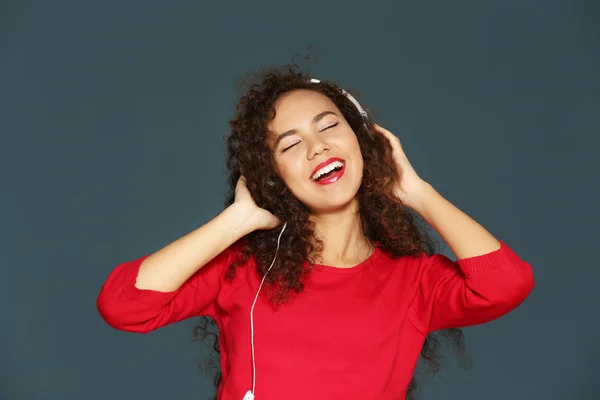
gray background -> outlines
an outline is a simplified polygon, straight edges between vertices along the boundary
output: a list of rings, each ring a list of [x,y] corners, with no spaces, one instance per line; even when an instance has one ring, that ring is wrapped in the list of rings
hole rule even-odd
[[[146,335],[118,332],[104,324],[95,307],[96,296],[107,275],[117,264],[156,250],[213,218],[221,209],[225,193],[223,143],[234,102],[234,82],[240,75],[262,65],[283,64],[313,44],[323,57],[314,74],[358,91],[365,106],[374,109],[377,121],[398,135],[417,171],[451,201],[472,216],[534,266],[537,287],[519,309],[497,321],[465,330],[475,367],[465,373],[450,356],[438,381],[428,380],[422,399],[600,399],[598,325],[598,242],[600,90],[599,2],[593,1],[371,1],[367,2],[161,1],[16,1],[0,2],[0,164],[1,170],[0,399],[208,399],[213,385],[195,366],[204,356],[201,345],[191,341],[192,319]]]

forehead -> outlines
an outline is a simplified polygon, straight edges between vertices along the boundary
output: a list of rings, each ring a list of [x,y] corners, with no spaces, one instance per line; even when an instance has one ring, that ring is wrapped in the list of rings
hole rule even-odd
[[[316,115],[326,110],[335,112],[339,114],[339,110],[330,98],[320,93],[310,90],[301,89],[293,91],[282,96],[275,104],[275,117],[269,127],[271,131],[278,132],[296,128],[301,124],[311,120]]]

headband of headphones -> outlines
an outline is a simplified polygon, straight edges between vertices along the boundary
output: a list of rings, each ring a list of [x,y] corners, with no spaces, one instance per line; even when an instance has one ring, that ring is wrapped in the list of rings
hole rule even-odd
[[[354,104],[364,119],[368,119],[368,117],[367,113],[356,99],[349,93],[343,89],[341,89],[343,94]],[[312,83],[320,83],[320,80],[312,78],[310,81]]]

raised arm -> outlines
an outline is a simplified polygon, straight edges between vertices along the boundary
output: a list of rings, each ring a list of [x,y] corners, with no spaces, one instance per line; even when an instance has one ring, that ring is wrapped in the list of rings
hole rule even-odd
[[[97,301],[97,306],[101,315],[108,324],[117,329],[138,332],[147,332],[171,323],[197,315],[212,315],[214,302],[219,290],[223,270],[233,259],[237,250],[233,244],[247,234],[257,229],[270,229],[275,227],[279,221],[269,212],[257,207],[245,186],[245,182],[241,179],[236,188],[236,201],[211,221],[154,253],[119,265],[110,273],[100,292]]]
[[[415,314],[413,318],[423,331],[431,331],[439,329],[472,325],[485,322],[507,313],[523,301],[533,289],[534,281],[531,266],[522,260],[503,243],[498,240],[479,224],[440,195],[434,188],[419,177],[409,161],[398,138],[388,130],[378,125],[374,125],[375,130],[388,140],[391,148],[391,155],[397,167],[399,179],[395,184],[394,193],[403,204],[411,208],[423,217],[440,235],[449,246],[457,258],[456,263],[439,254],[432,257],[421,257],[419,261],[419,286],[413,306],[410,311]]]
[[[508,313],[520,304],[531,292],[534,285],[533,272],[531,266],[517,255],[504,243],[495,238],[479,224],[445,199],[429,185],[414,200],[413,207],[440,235],[456,255],[457,261],[452,261],[440,254],[421,258],[421,273],[419,291],[415,304],[417,317],[421,322],[423,330],[429,332],[440,329],[468,326],[487,322]]]

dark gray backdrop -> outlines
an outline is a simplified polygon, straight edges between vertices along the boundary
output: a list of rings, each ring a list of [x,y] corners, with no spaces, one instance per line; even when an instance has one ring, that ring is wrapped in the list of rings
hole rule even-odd
[[[0,5],[0,71],[1,261],[0,398],[14,400],[207,399],[213,388],[195,365],[203,356],[201,345],[190,340],[194,319],[145,335],[118,332],[105,325],[95,309],[95,298],[109,271],[121,262],[152,252],[210,220],[221,210],[225,191],[222,137],[232,114],[235,78],[261,65],[282,64],[311,44],[318,47],[323,58],[314,73],[358,91],[364,104],[376,111],[377,121],[398,135],[417,171],[446,197],[511,246],[534,267],[538,286],[521,307],[498,321],[465,330],[475,369],[464,373],[450,357],[438,381],[428,381],[422,399],[599,399],[598,282],[598,157],[600,118],[599,7],[597,1],[376,1],[362,2],[172,1],[1,1]]]

